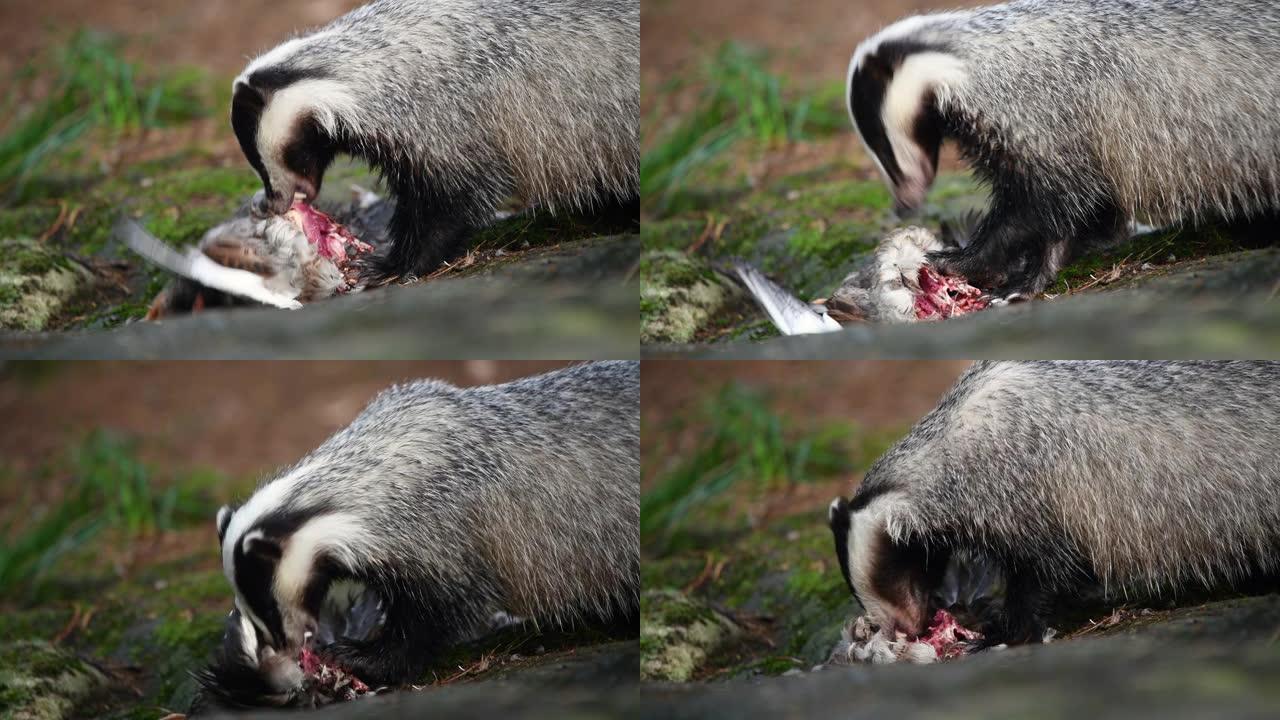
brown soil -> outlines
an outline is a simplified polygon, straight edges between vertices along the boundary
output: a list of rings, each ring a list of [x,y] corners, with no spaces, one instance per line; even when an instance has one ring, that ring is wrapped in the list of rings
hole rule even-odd
[[[13,67],[81,27],[105,31],[129,40],[130,55],[145,67],[196,66],[230,79],[242,69],[248,59],[297,33],[325,23],[362,4],[362,0],[206,0],[202,2],[159,0],[42,0],[38,2],[19,1],[0,3],[0,42],[5,49],[0,61],[0,70]]]
[[[843,78],[853,51],[862,39],[899,18],[923,12],[984,4],[974,0],[939,2],[935,0],[865,0],[857,3],[846,0],[812,0],[808,2],[789,2],[778,0],[708,0],[692,3],[669,0],[646,0],[642,1],[642,87],[655,90],[670,79],[696,70],[698,63],[723,42],[734,40],[770,51],[773,70],[810,85]]]
[[[96,428],[109,428],[137,438],[141,457],[163,472],[208,467],[237,478],[262,474],[294,461],[338,429],[349,423],[377,392],[396,382],[430,376],[463,385],[500,382],[562,366],[564,362],[152,362],[13,364],[0,371],[0,416],[5,420],[0,435],[0,457],[7,472],[0,473],[0,505],[35,488],[38,495],[58,492],[57,482],[44,489],[37,480],[41,469]]]
[[[840,421],[870,428],[892,428],[909,426],[930,410],[969,363],[965,361],[816,361],[794,362],[645,360],[642,367],[642,458],[646,459],[643,470],[645,484],[663,467],[662,458],[680,457],[690,450],[698,435],[696,426],[704,402],[732,380],[767,392],[774,409],[811,429],[824,421]]]

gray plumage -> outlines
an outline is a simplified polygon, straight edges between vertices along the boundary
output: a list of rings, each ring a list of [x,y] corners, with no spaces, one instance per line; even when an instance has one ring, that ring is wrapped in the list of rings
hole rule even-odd
[[[994,191],[990,212],[977,227],[973,248],[945,255],[944,271],[1031,293],[1038,292],[1075,253],[1122,238],[1129,219],[1138,218],[1157,225],[1216,218],[1238,218],[1280,209],[1280,86],[1274,71],[1280,64],[1280,4],[1264,0],[1135,0],[1019,0],[1005,4],[910,18],[889,27],[860,46],[850,69],[850,110],[864,139],[890,177],[897,162],[909,158],[889,180],[905,206],[917,206],[936,169],[938,140],[952,138]],[[895,85],[906,94],[896,101],[888,99]],[[920,176],[913,160],[923,160],[928,172]],[[889,142],[876,142],[875,135],[887,128]],[[918,59],[911,72],[903,71],[912,58]]]
[[[639,368],[635,362],[607,362],[582,365],[501,385],[460,389],[435,380],[410,383],[384,391],[348,426],[257,491],[241,508],[218,516],[225,568],[237,592],[237,606],[253,618],[270,645],[290,649],[301,645],[303,628],[315,628],[316,607],[331,582],[352,579],[387,601],[386,625],[370,642],[339,642],[323,651],[369,681],[408,682],[437,649],[485,630],[495,613],[503,612],[555,627],[635,615],[639,606]]]
[[[458,253],[465,230],[491,222],[495,210],[511,195],[550,211],[591,210],[635,197],[638,192],[639,143],[639,2],[628,0],[376,0],[309,34],[286,42],[254,60],[237,80],[232,119],[246,156],[259,172],[278,212],[295,189],[311,194],[335,151],[360,156],[381,170],[399,204],[390,228],[394,245],[385,260],[388,271],[425,272]],[[289,88],[306,88],[295,97]]]
[[[864,605],[898,606],[898,600],[880,604],[871,586],[890,587],[888,577],[877,577],[877,565],[896,556],[869,539],[881,531],[894,546],[918,548],[917,559],[933,569],[898,567],[901,577],[931,577],[934,585],[901,595],[908,606],[947,585],[941,575],[947,556],[978,558],[1010,572],[1008,611],[1038,614],[1040,602],[1015,595],[1047,596],[1099,585],[1108,598],[1150,598],[1188,589],[1222,587],[1277,572],[1280,563],[1280,363],[1253,362],[983,362],[968,370],[935,408],[870,468],[851,501],[833,503],[833,531],[850,541],[841,561]],[[860,517],[875,523],[872,531],[857,535]]]

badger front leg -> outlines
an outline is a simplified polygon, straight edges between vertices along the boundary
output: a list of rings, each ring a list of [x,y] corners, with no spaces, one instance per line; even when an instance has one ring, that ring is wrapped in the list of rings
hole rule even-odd
[[[942,251],[931,255],[930,260],[941,273],[965,277],[971,284],[985,289],[992,297],[1008,300],[1029,299],[1041,293],[1053,282],[1064,265],[1088,249],[1108,245],[1123,237],[1127,226],[1126,217],[1109,199],[1099,198],[1092,202],[1093,209],[1087,217],[1055,217],[1046,213],[1046,209],[1054,207],[1046,195],[1024,193],[1015,197],[997,192],[987,214],[982,218],[967,245],[960,249]]]
[[[1003,608],[993,613],[990,621],[982,630],[984,637],[980,647],[985,648],[1003,644],[1012,645],[1043,642],[1047,626],[1043,618],[1047,597],[1042,583],[1032,570],[1015,568],[1007,572],[1005,596]]]
[[[338,666],[371,686],[400,685],[420,680],[432,658],[445,644],[444,636],[421,615],[393,605],[388,613],[386,622],[373,637],[362,641],[342,636],[319,651]]]
[[[1015,203],[997,194],[966,244],[962,248],[939,251],[930,255],[929,260],[943,274],[963,277],[971,284],[981,288],[998,298],[1008,298],[1015,294],[1035,295],[1041,289],[1033,279],[1041,271],[1047,234],[1042,220],[1029,211],[1025,203]]]
[[[477,179],[461,182],[457,187],[444,185],[432,179],[410,178],[390,182],[396,206],[388,227],[387,247],[366,264],[365,278],[371,285],[428,275],[445,263],[463,255],[475,230],[492,221],[493,211],[506,195],[507,189]]]

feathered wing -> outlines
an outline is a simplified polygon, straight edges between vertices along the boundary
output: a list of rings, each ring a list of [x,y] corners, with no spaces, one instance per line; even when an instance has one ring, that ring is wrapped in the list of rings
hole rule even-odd
[[[225,267],[215,262],[199,250],[192,247],[185,255],[175,250],[148,233],[135,222],[124,217],[117,225],[116,232],[130,248],[150,261],[169,271],[211,288],[280,308],[289,309],[301,308],[301,304],[294,297],[269,289],[263,276],[244,270]]]
[[[785,335],[813,334],[839,331],[842,327],[835,320],[792,295],[772,281],[750,264],[740,261],[734,263],[735,272],[760,306],[764,309],[778,329]]]

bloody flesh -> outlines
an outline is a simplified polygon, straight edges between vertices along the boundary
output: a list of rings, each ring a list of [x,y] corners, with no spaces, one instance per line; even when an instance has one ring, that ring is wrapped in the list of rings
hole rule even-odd
[[[313,693],[317,693],[331,700],[351,700],[370,692],[369,686],[358,678],[335,665],[329,663],[308,647],[303,647],[299,657],[299,663],[305,677],[306,688]]]
[[[340,269],[345,283],[339,288],[339,292],[346,292],[356,287],[359,280],[359,271],[355,259],[373,251],[373,246],[358,239],[344,226],[304,201],[296,200],[285,217],[301,230],[320,255],[332,261]]]
[[[955,658],[965,654],[968,650],[968,642],[983,638],[981,634],[963,627],[956,620],[948,611],[940,609],[935,614],[926,634],[918,638],[918,642],[923,642],[933,647],[939,659],[944,660]]]
[[[985,309],[989,303],[982,291],[966,282],[963,278],[941,275],[927,264],[921,266],[918,272],[918,284],[921,292],[914,297],[914,309],[918,320],[946,319]]]

